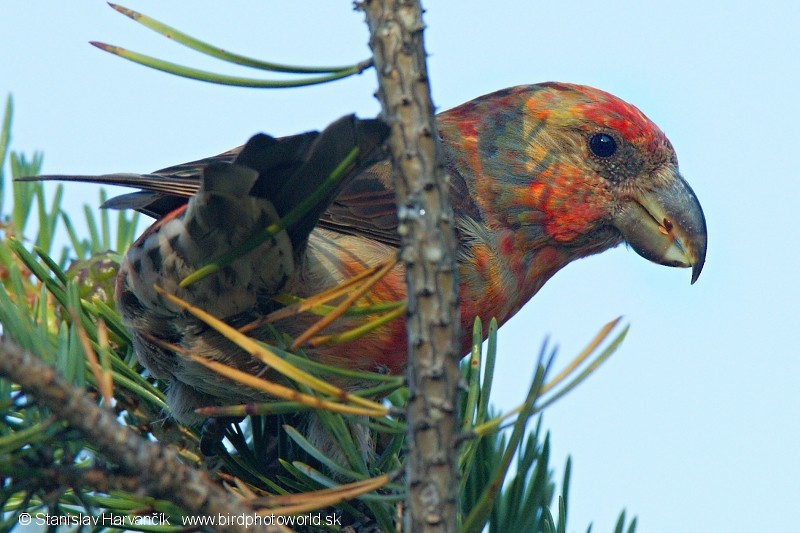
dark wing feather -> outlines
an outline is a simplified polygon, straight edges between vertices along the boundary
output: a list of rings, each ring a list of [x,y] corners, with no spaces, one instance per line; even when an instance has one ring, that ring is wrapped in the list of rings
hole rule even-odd
[[[319,227],[345,234],[369,237],[385,244],[399,248],[400,240],[397,231],[398,221],[394,186],[392,182],[391,167],[389,160],[379,162],[360,174],[344,186],[327,210],[320,218]]]
[[[306,200],[311,193],[318,190],[333,172],[347,157],[355,147],[359,149],[357,158],[345,172],[337,183],[328,190],[302,217],[286,229],[297,250],[301,249],[311,231],[317,226],[320,216],[329,206],[342,187],[382,155],[381,148],[390,129],[380,120],[359,120],[352,114],[338,120],[319,133],[302,134],[277,141],[262,134],[250,139],[234,163],[255,169],[260,174],[249,194],[267,198],[272,202],[281,218]]]
[[[283,195],[284,205],[295,205],[310,189],[307,184],[310,174],[328,176],[321,169],[332,169],[346,153],[342,147],[349,143],[362,147],[362,155],[356,169],[364,169],[370,162],[374,163],[344,184],[325,212],[319,215],[318,226],[335,232],[371,238],[393,247],[400,247],[395,193],[389,161],[379,148],[385,134],[377,135],[377,121],[360,121],[348,140],[334,124],[323,135],[313,132],[277,139],[260,140],[261,149],[251,150],[238,162],[278,179],[259,179],[252,192],[259,195]],[[147,174],[111,174],[100,176],[40,176],[22,179],[96,182],[103,184],[137,187],[140,191],[115,197],[105,202],[104,207],[119,209],[134,209],[155,218],[162,216],[185,204],[199,189],[203,169],[211,163],[233,163],[243,150],[241,146],[215,156],[170,167]],[[481,216],[464,179],[452,165],[447,165],[450,178],[450,197],[456,218],[467,216],[480,221]],[[271,184],[279,184],[284,191],[270,190]]]
[[[101,207],[108,209],[133,209],[146,215],[157,219],[171,212],[187,203],[188,198],[184,196],[167,195],[163,193],[148,191],[137,191],[137,192],[120,195],[112,198],[103,203]]]
[[[102,175],[50,175],[30,176],[17,178],[17,181],[57,181],[76,182],[97,183],[103,185],[114,185],[135,188],[189,198],[197,191],[199,180],[196,184],[194,179],[157,174],[114,173]]]
[[[245,146],[242,145],[217,155],[164,168],[151,173],[151,175],[174,180],[184,179],[190,182],[196,183],[195,192],[199,187],[200,177],[202,174],[202,169],[213,163],[230,163],[234,161]]]
[[[106,201],[101,207],[112,209],[133,209],[154,218],[162,217],[187,203],[189,198],[195,194],[199,188],[203,171],[208,165],[218,163],[231,163],[243,149],[243,145],[217,155],[202,159],[164,168],[146,175],[139,175],[139,180],[129,183],[113,183],[117,185],[128,186],[143,189],[138,192],[117,196]]]
[[[397,230],[398,223],[395,192],[389,160],[385,160],[375,164],[345,185],[326,212],[320,218],[319,226],[335,232],[368,237],[393,247],[400,247],[400,237]],[[482,219],[479,209],[473,200],[464,178],[452,165],[446,165],[450,184],[449,190],[450,200],[456,219],[467,217],[477,220]]]

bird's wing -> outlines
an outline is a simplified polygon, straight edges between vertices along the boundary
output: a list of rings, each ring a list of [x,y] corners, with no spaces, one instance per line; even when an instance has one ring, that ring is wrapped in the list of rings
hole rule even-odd
[[[391,164],[387,159],[373,165],[344,186],[327,210],[320,216],[319,227],[341,233],[371,238],[391,246],[399,248],[400,244],[397,228],[398,223],[395,193],[391,173]]]
[[[319,226],[336,232],[367,237],[391,246],[400,248],[400,238],[397,227],[398,222],[395,192],[389,159],[385,159],[373,165],[346,184],[326,211],[320,217]],[[456,219],[469,217],[475,220],[481,220],[481,214],[471,195],[464,178],[454,166],[445,161],[449,179],[449,197]]]
[[[243,145],[218,155],[161,169],[147,174],[119,173],[100,175],[45,175],[19,178],[18,181],[58,181],[87,182],[136,188],[140,191],[115,197],[107,201],[102,207],[118,209],[134,209],[157,218],[163,216],[184,204],[199,190],[204,169],[211,165],[236,162],[259,171],[262,176],[253,187],[251,194],[276,200],[289,200],[286,205],[296,205],[299,197],[306,195],[315,188],[315,183],[325,178],[353,147],[358,146],[361,152],[349,174],[358,173],[380,158],[380,148],[389,129],[378,120],[360,120],[351,115],[335,122],[322,133],[314,131],[277,139],[266,135],[259,136],[249,151],[242,155]]]
[[[252,157],[247,159],[247,149],[237,156],[236,162],[257,170],[260,177],[249,194],[270,199],[274,204],[280,217],[286,217],[295,206],[306,205],[312,193],[320,195],[301,219],[294,221],[287,230],[293,239],[305,239],[317,225],[320,217],[345,185],[384,156],[382,147],[390,129],[380,120],[359,120],[350,115],[335,122],[319,134],[304,134],[278,141],[270,138],[275,144],[252,152]],[[355,154],[355,158],[345,168],[342,163]]]
[[[370,152],[360,157],[359,173],[346,182],[319,220],[319,227],[341,233],[367,237],[394,247],[400,247],[395,193],[389,161],[376,144],[376,139],[383,139],[372,134],[372,139],[364,144]],[[161,169],[148,174],[135,174],[121,173],[92,176],[47,175],[20,179],[25,180],[47,180],[88,182],[137,188],[142,190],[110,198],[102,207],[117,209],[133,209],[155,218],[161,217],[183,205],[199,190],[203,169],[213,163],[231,163],[241,154],[243,146],[239,146],[218,155]],[[300,195],[309,194],[309,189],[297,183],[307,178],[297,178],[318,170],[320,160],[326,153],[341,154],[336,148],[336,136],[330,136],[314,150],[310,149],[319,135],[318,131],[276,139],[269,137],[262,150],[250,151],[246,165],[267,173],[271,179],[258,181],[252,193],[270,195],[276,191],[268,191],[270,183],[284,183]],[[450,198],[456,217],[468,216],[477,220],[480,216],[464,178],[449,164]],[[286,172],[296,172],[296,177],[287,178]],[[375,163],[363,170],[371,162]]]

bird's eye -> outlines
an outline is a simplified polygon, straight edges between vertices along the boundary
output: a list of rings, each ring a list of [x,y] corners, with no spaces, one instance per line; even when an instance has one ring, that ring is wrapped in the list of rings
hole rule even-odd
[[[588,144],[592,153],[598,157],[605,158],[611,157],[617,151],[617,144],[615,140],[612,136],[605,133],[599,133],[592,136],[589,140]]]

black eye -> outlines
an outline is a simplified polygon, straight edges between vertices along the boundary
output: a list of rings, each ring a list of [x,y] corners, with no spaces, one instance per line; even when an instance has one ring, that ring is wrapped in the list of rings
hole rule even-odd
[[[612,156],[617,151],[617,144],[613,137],[604,133],[598,133],[591,137],[588,144],[592,153],[598,157],[605,158]]]

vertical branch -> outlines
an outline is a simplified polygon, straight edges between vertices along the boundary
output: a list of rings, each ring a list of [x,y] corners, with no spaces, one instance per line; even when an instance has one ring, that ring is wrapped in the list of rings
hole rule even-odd
[[[382,104],[384,117],[391,127],[390,148],[396,185],[400,234],[402,238],[401,258],[405,264],[408,287],[407,327],[409,342],[408,378],[411,395],[408,407],[407,512],[407,531],[457,531],[457,457],[454,440],[458,426],[457,397],[460,376],[458,371],[459,341],[458,285],[455,267],[456,249],[452,210],[449,204],[446,178],[440,157],[424,51],[422,12],[419,0],[365,0],[362,4],[370,31],[370,42],[379,79],[378,96]]]

